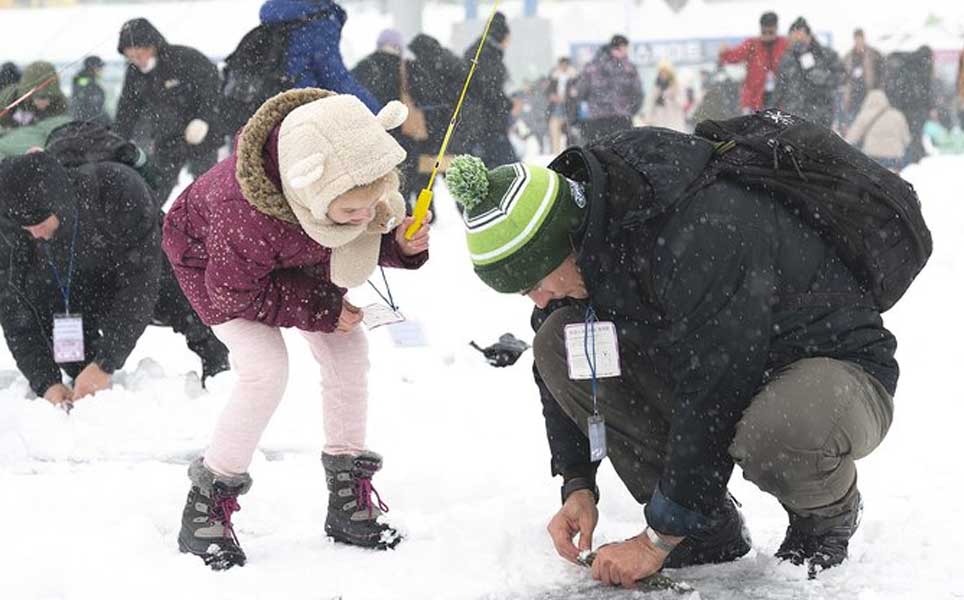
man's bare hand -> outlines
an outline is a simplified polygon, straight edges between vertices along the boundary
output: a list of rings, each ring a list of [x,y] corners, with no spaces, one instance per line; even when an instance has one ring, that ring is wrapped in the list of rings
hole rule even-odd
[[[556,550],[559,555],[576,564],[579,553],[584,550],[592,550],[592,536],[598,521],[598,511],[593,493],[589,490],[578,490],[569,495],[564,505],[552,519],[547,528]],[[573,544],[573,539],[578,534],[578,547]]]

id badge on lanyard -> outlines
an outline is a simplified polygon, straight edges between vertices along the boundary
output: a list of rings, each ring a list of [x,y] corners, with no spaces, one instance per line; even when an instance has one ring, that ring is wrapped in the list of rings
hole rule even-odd
[[[590,446],[590,461],[595,462],[600,461],[607,456],[607,447],[605,417],[599,413],[597,399],[597,379],[604,377],[618,377],[621,373],[619,356],[617,331],[613,322],[601,322],[597,320],[592,306],[587,309],[585,324],[568,324],[565,328],[566,349],[570,380],[590,380],[592,387],[593,412],[587,419],[587,434]]]
[[[71,313],[70,306],[71,287],[73,279],[74,268],[75,248],[79,224],[79,211],[75,211],[72,235],[69,250],[69,256],[65,280],[54,261],[48,245],[43,246],[48,262],[64,300],[64,314],[53,314],[53,347],[54,361],[59,364],[79,362],[83,361],[85,356],[83,322],[82,315],[77,313]]]
[[[55,362],[59,364],[80,362],[84,360],[85,354],[83,324],[82,316],[78,314],[55,314],[53,318],[53,349]]]
[[[372,330],[384,326],[400,323],[405,321],[404,315],[399,311],[383,304],[373,303],[363,308],[363,323],[367,329]]]
[[[380,267],[382,278],[387,293],[383,294],[376,285],[369,280],[368,282],[371,287],[378,295],[382,299],[385,304],[374,303],[363,307],[363,323],[370,331],[383,326],[401,323],[406,321],[405,317],[400,311],[398,306],[395,302],[384,269]]]

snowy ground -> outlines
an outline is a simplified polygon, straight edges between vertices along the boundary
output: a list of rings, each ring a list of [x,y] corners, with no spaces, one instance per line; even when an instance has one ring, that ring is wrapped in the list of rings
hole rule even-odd
[[[187,490],[186,463],[200,452],[234,381],[230,373],[214,379],[210,392],[197,394],[194,358],[173,333],[152,328],[142,340],[114,389],[79,403],[70,417],[41,401],[26,400],[27,387],[4,348],[0,367],[0,599],[230,599],[501,599],[590,597],[572,590],[600,590],[586,583],[587,573],[556,558],[543,528],[558,506],[558,482],[550,480],[539,403],[530,375],[531,352],[512,369],[492,369],[467,344],[471,340],[488,343],[507,330],[529,339],[527,301],[488,292],[471,274],[457,218],[442,191],[432,260],[420,273],[390,273],[397,302],[422,327],[427,347],[396,347],[389,330],[371,334],[373,361],[369,445],[386,456],[386,469],[375,481],[408,539],[395,552],[377,553],[335,546],[321,533],[326,496],[319,457],[320,407],[316,369],[301,339],[291,337],[292,378],[286,398],[267,432],[252,470],[255,484],[235,519],[250,560],[247,567],[216,575],[175,548],[179,516]],[[778,564],[772,556],[787,524],[779,504],[735,475],[732,488],[743,504],[754,539],[754,551],[736,564],[684,570],[674,576],[695,585],[703,599],[754,598],[946,599],[964,597],[960,425],[964,418],[964,396],[956,383],[962,329],[957,316],[964,291],[964,207],[957,192],[964,159],[931,159],[905,173],[919,189],[936,242],[933,260],[903,302],[885,318],[900,340],[901,378],[894,426],[880,450],[859,464],[866,505],[864,523],[852,543],[851,561],[809,583],[800,569]],[[642,530],[641,511],[606,465],[600,479],[603,497],[596,543],[621,539]],[[603,596],[629,599],[635,595],[616,591]],[[352,293],[356,303],[375,299]]]

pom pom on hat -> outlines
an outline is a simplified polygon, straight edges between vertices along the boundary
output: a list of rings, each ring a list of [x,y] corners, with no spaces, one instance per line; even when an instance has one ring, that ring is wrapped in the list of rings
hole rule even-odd
[[[484,163],[480,158],[469,155],[460,155],[453,160],[446,173],[446,182],[449,190],[456,201],[466,209],[470,209],[480,203],[488,194],[489,188],[488,171]]]

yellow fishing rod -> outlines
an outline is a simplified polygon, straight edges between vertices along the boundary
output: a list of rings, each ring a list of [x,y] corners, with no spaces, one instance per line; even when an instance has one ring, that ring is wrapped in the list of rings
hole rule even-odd
[[[480,58],[481,52],[488,37],[490,28],[498,9],[499,0],[495,0],[493,8],[482,35],[481,39],[459,98],[428,181],[427,185],[419,194],[413,213],[414,221],[405,232],[405,238],[410,240],[422,225],[427,215],[433,199],[434,193],[432,189],[446,151],[454,131],[457,121],[460,112],[469,87]]]

